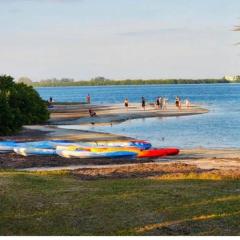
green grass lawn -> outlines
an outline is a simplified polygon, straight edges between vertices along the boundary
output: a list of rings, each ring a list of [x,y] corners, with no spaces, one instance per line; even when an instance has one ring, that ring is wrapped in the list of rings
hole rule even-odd
[[[54,174],[43,174],[8,171],[1,171],[0,176],[0,235],[240,235],[240,180],[204,180],[184,179],[178,180],[164,179],[129,179],[82,181],[71,175],[58,173]]]

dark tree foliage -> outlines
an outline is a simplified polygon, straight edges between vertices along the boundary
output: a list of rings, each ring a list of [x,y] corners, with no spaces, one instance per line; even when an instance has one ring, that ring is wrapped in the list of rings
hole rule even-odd
[[[33,88],[22,83],[15,84],[11,76],[10,76],[3,75],[5,76],[0,76],[0,135],[12,134],[20,130],[23,125],[30,124],[35,124],[42,123],[49,119],[49,115],[46,104],[39,95]]]

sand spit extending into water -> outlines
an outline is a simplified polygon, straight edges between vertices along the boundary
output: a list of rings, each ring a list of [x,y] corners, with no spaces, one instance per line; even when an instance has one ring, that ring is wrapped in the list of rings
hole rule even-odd
[[[207,109],[194,105],[189,108],[183,107],[180,112],[173,104],[168,105],[167,110],[160,110],[155,108],[154,105],[150,105],[146,106],[146,110],[143,110],[139,104],[134,103],[129,106],[128,110],[123,106],[119,104],[115,104],[110,106],[103,106],[82,104],[68,105],[57,105],[50,111],[52,112],[50,121],[49,122],[54,125],[56,124],[60,125],[69,124],[84,124],[97,123],[102,124],[118,122],[122,122],[131,119],[143,118],[154,117],[171,117],[191,115],[207,113],[208,111]],[[88,111],[89,108],[93,109],[97,113],[97,117],[90,117]]]

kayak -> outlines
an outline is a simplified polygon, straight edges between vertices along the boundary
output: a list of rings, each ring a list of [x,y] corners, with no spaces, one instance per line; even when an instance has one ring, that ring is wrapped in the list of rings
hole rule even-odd
[[[161,157],[169,155],[177,155],[179,153],[179,149],[173,148],[163,148],[161,149],[154,149],[144,150],[139,152],[137,157],[140,158],[150,158]]]
[[[117,158],[124,157],[131,157],[131,158],[136,156],[136,153],[132,152],[124,151],[106,152],[97,153],[89,151],[83,150],[67,150],[61,149],[63,150],[57,149],[56,152],[59,155],[63,157],[69,158],[73,157],[78,158],[114,158],[119,157]]]
[[[128,151],[137,153],[141,151],[142,150],[136,147],[90,147],[92,148],[87,148],[88,151],[99,153],[115,152],[120,151]]]
[[[73,158],[71,157],[78,158],[91,158],[98,157],[98,154],[87,151],[81,150],[75,150],[59,149],[57,147],[56,154],[62,157],[69,158]]]
[[[180,151],[179,149],[173,148],[168,148],[166,149],[167,153],[167,156],[178,155]]]
[[[70,144],[69,141],[63,140],[47,140],[45,141],[40,141],[26,142],[22,142],[17,144],[17,147],[27,147],[36,148],[51,149],[55,149],[57,145],[66,145]]]
[[[143,140],[125,140],[107,141],[99,141],[101,140],[93,142],[88,142],[88,144],[97,146],[110,147],[136,147],[142,149],[150,149],[152,145],[148,142]]]
[[[160,157],[168,155],[176,155],[179,153],[179,149],[174,148],[170,148],[154,149],[142,150],[138,148],[134,147],[116,147],[114,148],[91,148],[89,149],[91,152],[104,153],[116,151],[128,151],[136,153],[138,158],[156,157]]]
[[[56,155],[56,150],[54,149],[35,148],[31,147],[16,147],[12,150],[18,154],[25,156],[34,155]]]
[[[84,151],[82,150],[86,151],[90,151],[90,147],[83,146],[78,144],[70,143],[72,144],[68,144],[64,145],[66,144],[60,145],[58,145],[54,148],[57,150],[66,150],[75,151],[77,150]]]
[[[137,155],[137,153],[129,151],[117,151],[113,152],[107,152],[97,153],[103,157],[112,158],[126,158],[124,157],[135,158]]]
[[[0,152],[5,153],[3,152],[8,152],[13,151],[13,149],[17,144],[16,142],[12,141],[1,141],[0,144]]]
[[[156,157],[160,157],[168,155],[176,155],[179,153],[179,149],[173,148],[150,149],[146,150],[142,150],[138,148],[134,147],[92,147],[76,146],[72,145],[74,146],[57,146],[57,149],[75,151],[79,151],[77,150],[83,151],[87,151],[95,153],[101,153],[106,155],[107,153],[120,152],[124,152],[122,151],[128,152],[132,152],[136,154],[138,158],[145,158]]]

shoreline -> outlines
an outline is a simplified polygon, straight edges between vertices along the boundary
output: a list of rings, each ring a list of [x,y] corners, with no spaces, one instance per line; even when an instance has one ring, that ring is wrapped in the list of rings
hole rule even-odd
[[[107,106],[80,104],[74,104],[66,105],[57,103],[51,111],[51,117],[48,123],[45,125],[25,126],[23,130],[18,134],[9,137],[1,137],[1,139],[9,139],[19,141],[31,141],[51,139],[61,139],[77,141],[112,140],[135,139],[125,136],[108,133],[83,130],[78,130],[58,128],[57,125],[62,125],[77,124],[82,125],[89,124],[93,121],[97,124],[111,124],[118,120],[121,122],[131,119],[155,117],[173,117],[207,113],[208,110],[195,105],[189,109],[177,110],[174,105],[169,105],[168,111],[160,111],[155,109],[151,106],[148,106],[146,111],[142,110],[138,104],[133,105],[128,111],[121,105],[117,104]],[[14,169],[30,171],[45,171],[54,170],[75,169],[113,168],[117,166],[119,167],[137,164],[135,165],[149,164],[153,163],[158,165],[167,164],[181,164],[194,165],[202,169],[219,169],[223,170],[236,169],[240,168],[240,150],[227,148],[215,149],[197,148],[191,149],[180,149],[180,155],[155,159],[136,160],[118,159],[113,160],[111,159],[65,159],[58,156],[33,156],[25,157],[12,153],[0,155],[0,169]],[[98,117],[92,118],[88,116],[88,108],[92,108],[98,113]]]

